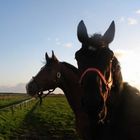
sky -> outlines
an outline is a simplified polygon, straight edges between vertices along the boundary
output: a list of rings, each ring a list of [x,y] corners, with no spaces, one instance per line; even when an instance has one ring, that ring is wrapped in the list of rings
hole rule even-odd
[[[104,34],[107,29],[112,21],[113,20],[115,21],[116,31],[114,40],[109,47],[114,51],[116,56],[119,60],[121,65],[123,77],[124,81],[126,81],[140,89],[140,28],[140,1],[136,0],[75,0],[6,0],[0,0],[0,92],[25,92],[25,86],[31,78],[33,76],[38,72],[43,65],[45,52],[51,55],[51,51],[54,50],[55,54],[60,61],[65,61],[77,66],[75,58],[75,52],[80,49],[81,45],[77,38],[77,26],[80,20],[84,20],[89,34],[98,33]]]

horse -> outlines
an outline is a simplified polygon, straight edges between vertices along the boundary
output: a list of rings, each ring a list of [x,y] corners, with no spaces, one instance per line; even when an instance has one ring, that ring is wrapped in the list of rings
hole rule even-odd
[[[47,53],[47,51],[45,55],[46,63],[37,74],[36,76],[32,78],[26,86],[27,94],[32,95],[30,96],[35,96],[39,93],[44,91],[53,90],[58,87],[63,90],[68,102],[74,113],[75,117],[76,128],[77,132],[82,139],[85,140],[92,140],[91,137],[90,124],[88,116],[86,112],[85,113],[83,109],[81,106],[81,97],[82,91],[79,82],[79,70],[75,67],[68,63],[64,62],[60,62],[54,54],[53,50],[52,52],[52,56],[50,58]]]
[[[75,54],[75,55],[80,73],[80,78],[79,82],[83,91],[81,102],[83,108],[88,115],[92,123],[93,137],[94,140],[101,140],[106,139],[115,140],[119,139],[120,140],[140,140],[140,111],[137,109],[140,108],[140,96],[135,93],[139,92],[138,90],[123,81],[121,72],[121,68],[119,62],[115,56],[113,51],[109,48],[109,44],[113,41],[115,33],[115,23],[113,20],[112,22],[107,30],[103,35],[96,33],[90,36],[88,35],[86,27],[83,20],[81,20],[78,25],[77,32],[78,40],[81,42],[82,46]],[[131,108],[131,111],[128,110]]]

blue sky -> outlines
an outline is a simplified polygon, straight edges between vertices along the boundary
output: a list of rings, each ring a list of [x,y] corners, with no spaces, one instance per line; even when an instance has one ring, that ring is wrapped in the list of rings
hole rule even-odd
[[[140,58],[139,54],[140,50],[140,1],[136,0],[123,0],[76,0],[17,0],[1,0],[0,3],[0,91],[22,92],[25,91],[24,85],[29,81],[32,76],[36,74],[43,65],[44,55],[46,51],[50,54],[53,49],[60,61],[66,61],[72,64],[76,65],[76,62],[74,58],[75,51],[77,51],[81,46],[77,38],[77,26],[80,20],[83,19],[87,27],[89,34],[92,34],[96,32],[103,34],[109,26],[112,20],[114,20],[116,25],[116,32],[114,41],[110,45],[110,47],[116,54],[121,63],[124,80],[129,82],[136,86],[140,86],[140,73],[139,75],[140,67]]]

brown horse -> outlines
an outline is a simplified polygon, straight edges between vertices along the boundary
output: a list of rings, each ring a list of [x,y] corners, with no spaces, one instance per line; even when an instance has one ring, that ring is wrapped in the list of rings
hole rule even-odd
[[[40,92],[52,89],[54,89],[57,87],[61,88],[64,92],[69,104],[73,111],[75,115],[76,121],[76,127],[78,132],[82,139],[87,140],[92,140],[91,135],[92,132],[91,131],[89,119],[87,115],[88,114],[84,112],[81,106],[81,97],[82,91],[79,82],[79,73],[78,69],[71,65],[65,62],[59,62],[53,52],[52,53],[52,57],[49,57],[47,53],[46,52],[45,58],[46,56],[46,64],[41,69],[36,76],[32,78],[30,82],[29,82],[26,87],[28,95],[34,96],[38,94]]]
[[[77,34],[79,40],[82,44],[82,47],[76,52],[75,56],[77,61],[81,76],[80,81],[83,92],[82,101],[82,106],[92,122],[93,138],[95,140],[109,139],[114,140],[140,140],[140,111],[137,109],[140,108],[140,97],[136,93],[139,91],[123,82],[120,65],[112,50],[110,50],[109,45],[114,39],[115,29],[115,25],[114,20],[111,24],[107,31],[103,35],[99,34],[95,34],[89,37],[86,27],[83,21],[81,21],[78,26]],[[130,109],[132,111],[127,111]]]

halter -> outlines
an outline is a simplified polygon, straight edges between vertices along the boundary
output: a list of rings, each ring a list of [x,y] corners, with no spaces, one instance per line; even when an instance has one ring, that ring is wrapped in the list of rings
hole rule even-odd
[[[87,73],[91,72],[96,73],[97,73],[105,85],[106,87],[106,91],[110,91],[112,86],[112,82],[113,84],[112,79],[111,77],[112,75],[110,71],[110,75],[108,80],[106,80],[104,76],[100,71],[99,69],[95,68],[89,68],[85,70],[81,76],[79,82],[81,84],[83,79]],[[101,85],[101,84],[100,83],[100,85]]]
[[[42,90],[38,93],[37,94],[40,101],[40,106],[42,103],[42,98],[46,97],[47,96],[55,90],[55,88],[53,89],[46,90],[48,91],[45,95]],[[36,77],[32,77],[32,79],[38,89],[39,92],[39,89],[43,89],[41,88],[40,87],[35,78]],[[44,95],[44,96],[43,97],[43,95]]]
[[[102,81],[103,82],[100,81],[99,90],[100,88],[100,93],[104,100],[105,101],[107,100],[108,94],[109,94],[112,87],[113,82],[111,68],[112,70],[112,62],[114,58],[114,56],[113,56],[110,62],[109,69],[109,76],[107,80],[106,79],[105,77],[99,69],[92,67],[94,68],[87,68],[82,74],[80,78],[79,83],[82,84],[83,79],[86,75],[86,74],[90,72],[94,73],[98,73],[97,74],[101,79]],[[107,111],[107,107],[105,102],[104,101],[104,106],[102,110],[100,112],[98,116],[99,116],[99,123],[104,123],[105,117],[106,119]],[[105,85],[106,91],[103,93],[102,91],[102,82],[104,83]]]

